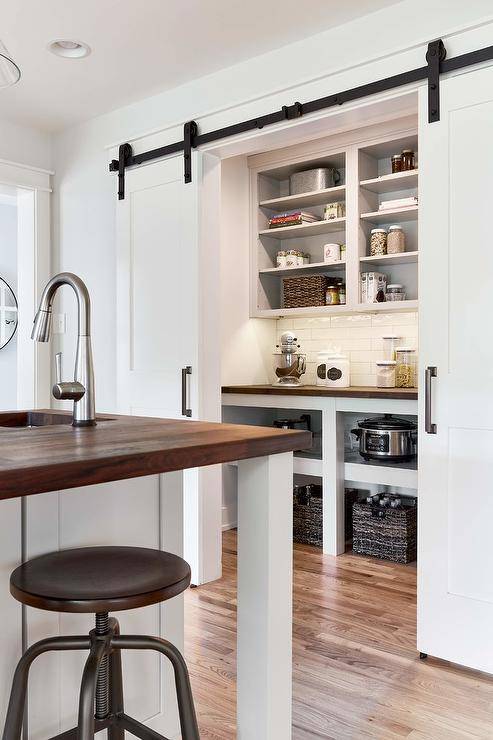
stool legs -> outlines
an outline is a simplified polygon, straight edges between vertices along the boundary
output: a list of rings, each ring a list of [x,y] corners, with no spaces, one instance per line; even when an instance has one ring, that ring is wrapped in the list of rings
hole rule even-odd
[[[45,639],[31,646],[20,659],[15,672],[10,697],[2,740],[21,740],[23,719],[30,667],[35,659],[44,653],[52,651],[90,649],[91,641],[89,637],[57,637]]]
[[[112,639],[111,646],[123,649],[149,649],[159,652],[167,657],[170,661],[174,671],[182,736],[183,740],[200,740],[192,693],[187,666],[181,652],[173,645],[164,639],[153,637],[132,635],[130,636],[117,636]]]

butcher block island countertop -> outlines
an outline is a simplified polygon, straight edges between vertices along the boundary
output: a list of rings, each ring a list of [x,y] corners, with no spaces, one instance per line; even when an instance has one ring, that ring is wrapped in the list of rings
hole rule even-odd
[[[250,394],[311,396],[330,397],[361,398],[412,400],[418,400],[418,390],[414,388],[380,388],[369,386],[352,386],[348,388],[330,388],[313,385],[303,385],[293,388],[288,388],[280,386],[262,385],[243,385],[233,386],[222,386],[222,394]]]
[[[68,412],[49,410],[0,413],[0,499],[4,499],[173,471],[287,452],[311,446],[311,434],[307,432],[229,424],[115,415],[97,415],[97,426],[76,428],[71,425],[72,415]]]

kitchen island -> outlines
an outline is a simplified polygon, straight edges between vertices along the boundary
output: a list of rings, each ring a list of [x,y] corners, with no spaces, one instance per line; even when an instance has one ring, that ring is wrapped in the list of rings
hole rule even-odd
[[[238,643],[238,737],[244,740],[285,740],[291,735],[292,487],[292,451],[311,446],[311,435],[305,431],[291,431],[191,421],[100,415],[95,427],[75,428],[71,426],[71,416],[62,412],[47,411],[0,413],[0,496],[6,515],[3,534],[11,536],[11,550],[4,544],[5,561],[2,565],[2,592],[6,587],[6,573],[17,564],[7,555],[16,552],[17,535],[14,531],[15,509],[8,505],[40,493],[60,490],[63,496],[70,496],[71,490],[94,490],[94,484],[160,474],[164,526],[160,543],[163,549],[181,555],[183,548],[183,469],[239,460]],[[177,598],[161,607],[161,621],[166,623],[168,638],[180,647],[183,642],[183,599]],[[177,716],[171,683],[167,673],[162,682],[161,703],[166,709],[164,722],[153,729],[174,737],[177,730]],[[8,630],[2,639],[16,648],[4,651],[1,680],[2,696],[9,684],[20,647],[15,639],[9,640]],[[1,607],[11,614],[19,608],[6,592],[0,595]],[[33,720],[30,725],[29,738],[44,736]],[[32,526],[23,519],[21,527]]]

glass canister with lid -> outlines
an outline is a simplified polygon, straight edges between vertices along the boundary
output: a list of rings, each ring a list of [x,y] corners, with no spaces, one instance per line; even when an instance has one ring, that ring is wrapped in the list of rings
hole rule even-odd
[[[407,347],[400,347],[396,349],[396,387],[401,388],[412,388],[416,387],[416,352],[413,348]]]
[[[390,225],[387,236],[387,254],[394,254],[401,253],[405,251],[405,233],[400,225]]]
[[[396,360],[383,360],[376,363],[377,369],[376,377],[377,383],[377,387],[382,388],[394,388],[396,384]]]
[[[387,254],[387,233],[386,229],[380,228],[376,228],[371,230],[370,239],[370,256],[378,256]]]

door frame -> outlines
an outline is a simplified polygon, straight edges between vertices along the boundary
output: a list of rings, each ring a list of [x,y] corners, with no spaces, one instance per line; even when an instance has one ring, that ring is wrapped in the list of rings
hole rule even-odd
[[[51,368],[49,344],[34,343],[30,337],[33,320],[41,293],[50,276],[51,260],[51,178],[55,172],[31,166],[0,159],[0,185],[8,187],[17,197],[17,298],[19,306],[17,336],[17,409],[45,408],[50,406],[50,388]]]

